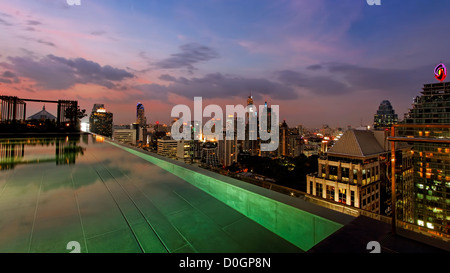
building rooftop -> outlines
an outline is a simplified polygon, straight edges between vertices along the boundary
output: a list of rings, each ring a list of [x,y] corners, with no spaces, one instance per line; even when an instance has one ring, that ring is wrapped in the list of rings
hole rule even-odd
[[[56,120],[56,117],[47,111],[45,109],[45,105],[44,105],[42,110],[34,114],[29,117],[28,116],[28,120],[44,120],[48,119],[52,120]]]
[[[380,142],[380,138],[375,136],[376,133],[374,131],[364,130],[347,130],[337,142],[335,143],[333,147],[328,150],[328,155],[339,155],[356,157],[360,158],[377,155],[378,154],[384,153],[387,151],[384,146]],[[385,133],[382,130],[381,133]]]

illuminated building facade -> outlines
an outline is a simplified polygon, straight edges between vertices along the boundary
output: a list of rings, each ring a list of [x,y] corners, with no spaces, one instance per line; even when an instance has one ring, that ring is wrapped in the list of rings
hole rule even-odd
[[[379,129],[390,128],[394,123],[395,125],[398,121],[398,116],[395,112],[391,104],[388,100],[383,100],[380,104],[376,114],[374,116],[374,129]]]
[[[404,121],[396,127],[394,140],[409,142],[413,147],[413,173],[414,183],[410,194],[413,198],[413,214],[411,218],[406,218],[399,215],[397,219],[413,223],[417,225],[440,233],[449,234],[450,226],[450,81],[430,84],[425,84],[422,91],[422,95],[415,98],[413,106],[405,117]],[[402,198],[398,202],[403,202]]]
[[[307,193],[316,196],[333,201],[342,203],[377,213],[380,213],[381,187],[386,167],[386,160],[389,152],[387,144],[383,141],[385,133],[381,131],[355,130],[348,130],[344,134],[328,152],[327,155],[318,159],[318,173],[307,175]]]
[[[203,142],[202,153],[201,162],[204,166],[213,167],[219,167],[220,165],[218,155],[218,151],[217,142],[205,142],[204,144]]]
[[[136,107],[136,118],[137,130],[137,134],[136,136],[138,141],[142,141],[143,145],[147,144],[147,121],[146,119],[144,105],[139,102]]]
[[[177,157],[177,145],[178,145],[176,140],[167,138],[157,139],[157,154],[168,158],[176,159]]]
[[[123,143],[127,143],[135,145],[136,143],[136,130],[132,129],[114,129],[113,132],[113,139],[119,142]]]
[[[90,127],[89,125],[89,130],[93,133],[108,137],[112,137],[113,119],[113,113],[109,112],[106,111],[103,104],[95,104],[92,112],[89,119]]]
[[[258,133],[257,128],[252,128],[249,123],[250,117],[251,116],[257,119],[258,119],[258,114],[256,108],[256,106],[253,110],[254,102],[251,93],[247,99],[247,106],[250,107],[248,113],[246,113],[246,123],[245,127],[246,127],[245,134],[246,132],[245,139],[243,145],[243,150],[249,152],[251,156],[256,156],[260,154],[259,140],[250,139],[251,137],[249,136],[257,135]]]

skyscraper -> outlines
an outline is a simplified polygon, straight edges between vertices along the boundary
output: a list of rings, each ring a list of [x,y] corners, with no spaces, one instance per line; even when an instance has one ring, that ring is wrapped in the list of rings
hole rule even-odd
[[[136,113],[137,134],[137,140],[144,142],[143,144],[147,144],[147,123],[146,119],[144,105],[139,102],[138,101]]]
[[[136,122],[143,128],[145,127],[147,123],[145,115],[145,110],[143,104],[142,105],[139,101],[137,105],[136,116]]]
[[[256,108],[253,103],[253,98],[251,94],[251,92],[247,99],[247,105],[249,109],[248,113],[246,113],[246,131],[244,143],[244,150],[249,151],[250,155],[254,156],[259,155],[258,142],[258,140],[253,137],[258,135],[258,128],[251,127],[250,118],[254,118],[258,119],[258,116]]]
[[[104,136],[111,137],[112,135],[113,119],[113,114],[109,112],[108,113],[104,107],[104,104],[95,104],[89,119],[90,127],[90,131],[93,133],[98,134]]]
[[[413,147],[413,174],[414,182],[410,194],[413,198],[413,208],[412,219],[398,219],[408,222],[412,222],[417,225],[439,233],[450,234],[450,82],[441,82],[437,83],[425,84],[422,91],[422,95],[415,98],[412,109],[405,116],[404,121],[395,128],[395,134],[398,141],[406,141],[411,143]],[[397,202],[404,201],[402,199]]]
[[[393,108],[391,104],[388,100],[383,100],[380,104],[376,114],[374,116],[374,129],[379,129],[390,128],[394,123],[395,125],[398,121],[398,117]]]

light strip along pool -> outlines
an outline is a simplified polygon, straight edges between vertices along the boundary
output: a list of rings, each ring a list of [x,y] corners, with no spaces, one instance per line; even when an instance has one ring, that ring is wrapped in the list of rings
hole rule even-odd
[[[349,222],[353,217],[326,210],[307,203],[302,200],[287,196],[228,177],[153,154],[142,152],[134,148],[130,148],[113,142],[107,141],[111,144],[142,158],[181,178],[187,182],[204,191],[281,237],[285,239],[301,249],[307,251],[318,243],[326,238],[341,228],[344,224]],[[337,221],[333,221],[298,208],[299,204],[302,207],[329,215]],[[291,205],[296,203],[297,207]]]

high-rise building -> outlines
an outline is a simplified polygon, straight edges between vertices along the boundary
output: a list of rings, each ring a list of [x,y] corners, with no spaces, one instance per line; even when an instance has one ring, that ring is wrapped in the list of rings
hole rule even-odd
[[[195,143],[191,140],[186,140],[182,139],[177,141],[177,152],[176,154],[177,160],[184,162],[184,163],[188,164],[192,163],[193,159],[193,152],[192,145]]]
[[[433,230],[434,234],[442,233],[448,236],[450,232],[450,81],[437,83],[425,84],[420,96],[415,97],[412,107],[406,115],[403,121],[395,129],[395,136],[398,137],[397,141],[406,141],[413,145],[413,173],[414,183],[405,193],[400,196],[397,206],[404,202],[404,196],[412,196],[413,202],[412,217],[403,217],[399,214],[397,219],[416,224],[429,230]]]
[[[219,163],[218,152],[217,142],[205,142],[204,144],[203,142],[202,152],[201,163],[206,166],[211,167],[220,167]]]
[[[165,137],[167,138],[162,138],[157,140],[157,154],[168,158],[176,159],[177,157],[178,147],[177,140],[172,139]]]
[[[141,127],[145,127],[147,124],[146,119],[144,106],[140,102],[137,104],[136,117],[136,123],[138,123]]]
[[[92,112],[89,119],[90,126],[89,127],[90,132],[104,136],[111,137],[112,137],[113,117],[113,113],[109,112],[106,111],[103,104],[95,104]]]
[[[142,144],[146,144],[147,136],[147,121],[146,119],[144,106],[139,101],[136,108],[136,123],[138,127],[137,128],[137,137],[138,141],[140,141],[145,142]]]
[[[251,93],[247,99],[247,106],[252,106],[247,109],[249,109],[248,113],[246,113],[245,135],[245,139],[243,145],[243,150],[250,153],[250,155],[255,156],[259,155],[258,138],[258,130],[257,126],[255,127],[250,126],[250,118],[254,118],[258,121],[258,114],[256,108],[253,103],[253,98]],[[256,140],[255,138],[256,135]]]
[[[374,116],[374,129],[381,129],[390,128],[394,123],[395,125],[398,121],[398,116],[395,112],[391,104],[388,100],[383,100],[380,104],[376,114]]]
[[[238,141],[236,135],[235,135],[233,139],[231,139],[227,138],[225,134],[224,135],[223,139],[218,141],[217,144],[218,155],[219,159],[219,163],[223,166],[227,167],[238,161],[239,149]]]
[[[286,139],[287,141],[288,130],[288,126],[285,120],[284,119],[280,126],[280,128],[279,135],[280,133],[279,139],[278,156],[286,156],[287,154],[286,150],[287,146]]]

